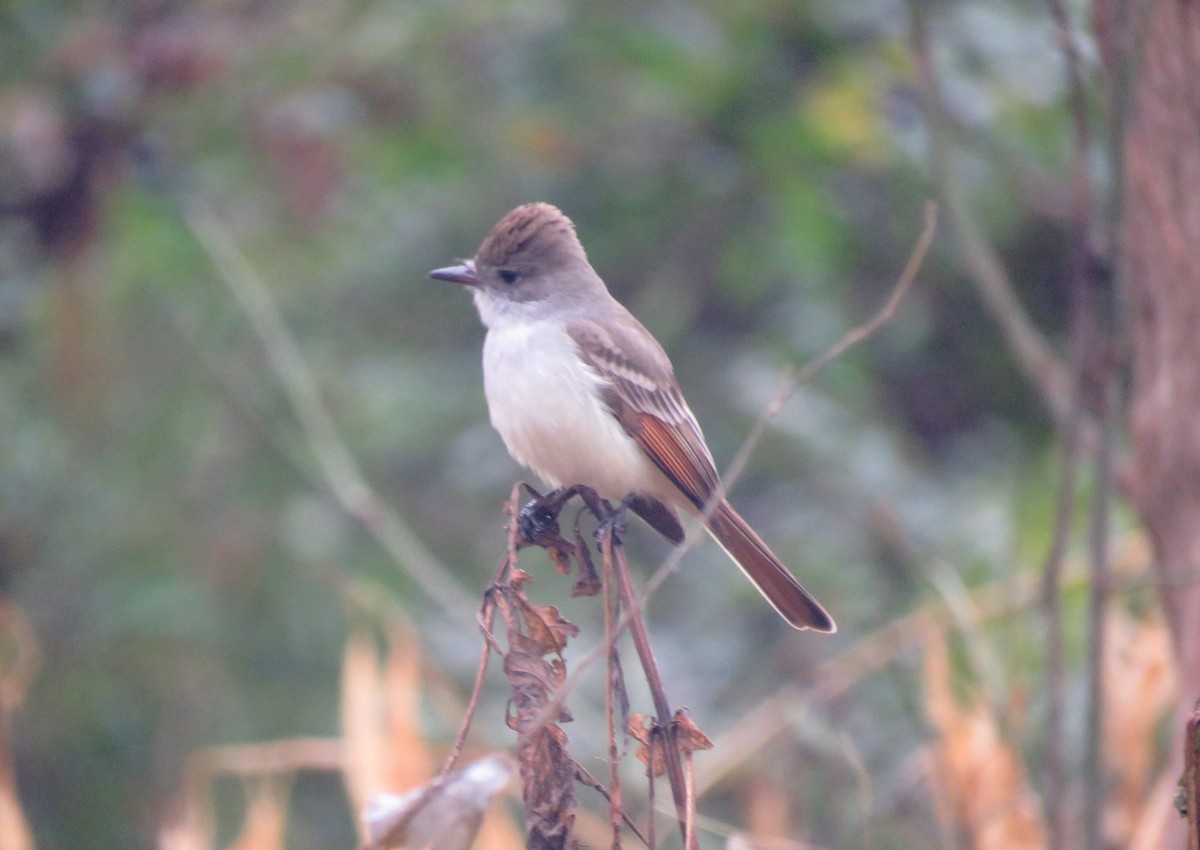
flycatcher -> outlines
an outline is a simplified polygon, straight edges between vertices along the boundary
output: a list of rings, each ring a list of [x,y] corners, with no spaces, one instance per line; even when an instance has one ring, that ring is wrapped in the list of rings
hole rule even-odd
[[[665,350],[632,314],[612,297],[588,260],[571,221],[553,205],[536,203],[520,206],[503,217],[482,242],[473,260],[430,272],[431,277],[468,286],[487,331],[483,349],[484,384],[491,421],[513,458],[539,475],[552,488],[586,485],[606,499],[621,501],[677,546],[685,538],[677,510],[703,517],[706,528],[776,610],[792,627],[831,633],[837,629],[832,619],[723,497],[718,472],[698,424],[681,393]]]

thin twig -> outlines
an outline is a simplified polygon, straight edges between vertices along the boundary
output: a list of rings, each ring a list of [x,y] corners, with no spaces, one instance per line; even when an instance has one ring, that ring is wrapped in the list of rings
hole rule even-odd
[[[184,208],[186,222],[245,313],[296,416],[329,489],[345,512],[363,524],[392,559],[448,614],[456,616],[474,606],[474,601],[461,589],[459,583],[423,544],[413,530],[385,505],[368,483],[338,431],[322,398],[317,381],[265,285],[228,230],[204,203],[194,200]]]
[[[485,675],[492,651],[501,656],[502,651],[493,634],[496,610],[494,594],[488,591],[477,616],[479,627],[484,639],[481,648],[481,655],[469,701],[454,742],[437,776],[444,777],[453,769],[465,744],[481,694]],[[520,481],[513,486],[505,511],[510,518],[505,558],[500,561],[490,587],[498,585],[516,564],[516,518],[520,502],[520,491],[523,485]]]
[[[438,774],[439,777],[444,777],[453,769],[465,745],[481,695],[485,676],[492,652],[502,656],[502,652],[493,634],[496,610],[495,597],[489,592],[486,596],[477,618],[480,630],[483,636],[480,653],[480,657],[470,697],[453,744]],[[512,562],[507,557],[502,563],[499,572],[506,570]]]
[[[609,791],[584,768],[576,762],[577,781],[591,788],[601,795],[607,801],[611,801]],[[622,811],[621,817],[624,824],[645,846],[654,848],[652,831],[648,837],[644,835],[634,822]]]
[[[985,305],[997,323],[1018,365],[1037,389],[1044,403],[1058,422],[1064,422],[1068,412],[1063,400],[1068,397],[1069,379],[1067,370],[1021,304],[1002,261],[969,208],[953,175],[953,151],[943,115],[947,110],[929,39],[926,3],[922,0],[910,0],[911,40],[926,113],[930,143],[930,164],[935,190],[944,207],[963,262]]]
[[[821,354],[800,368],[793,367],[784,373],[774,395],[756,422],[749,435],[721,477],[726,490],[738,479],[750,457],[768,428],[797,390],[811,381],[819,371],[853,347],[867,340],[893,319],[908,291],[914,282],[937,233],[937,204],[927,200],[924,210],[924,226],[894,286],[884,303],[874,315],[848,331]]]
[[[686,819],[685,846],[688,850],[698,850],[698,841],[696,831],[696,798],[693,753],[689,750],[684,755],[685,762],[684,769],[685,797],[686,804],[685,815]]]
[[[615,543],[611,524],[603,536],[604,557],[612,562],[622,606],[625,611],[631,637],[645,675],[655,708],[657,725],[664,726],[669,724],[673,716],[656,660],[653,654],[641,609],[641,604],[634,588],[623,546]],[[663,755],[682,831],[686,832],[686,811],[680,751],[668,740]]]
[[[1104,808],[1108,790],[1104,777],[1104,662],[1110,577],[1109,554],[1109,527],[1111,504],[1112,445],[1119,417],[1117,378],[1114,368],[1104,384],[1102,432],[1095,460],[1094,489],[1089,531],[1089,558],[1092,576],[1088,621],[1089,651],[1087,667],[1088,687],[1088,706],[1086,726],[1083,775],[1089,778],[1084,784],[1084,824],[1085,846],[1093,848],[1102,846]]]
[[[1063,750],[1065,690],[1065,669],[1061,582],[1070,532],[1073,525],[1077,494],[1081,448],[1079,434],[1083,416],[1081,395],[1076,388],[1064,431],[1052,541],[1042,571],[1041,600],[1046,642],[1046,668],[1045,677],[1047,716],[1043,758],[1043,785],[1048,831],[1048,850],[1063,850],[1066,830],[1066,780]],[[1072,342],[1072,359],[1078,380],[1082,363],[1079,344]]]
[[[796,718],[809,711],[807,707],[827,704],[843,697],[864,680],[920,647],[932,632],[944,632],[956,627],[956,620],[943,601],[928,603],[862,638],[846,649],[821,663],[813,673],[811,688],[788,684],[760,702],[730,730],[719,737],[713,753],[704,763],[699,786],[702,791],[713,786],[758,753],[779,735],[795,725]],[[1014,580],[1005,579],[974,588],[970,592],[973,610],[981,623],[1022,612],[1037,604],[1041,591],[1041,576],[1021,574]],[[1063,589],[1074,590],[1087,585],[1089,577],[1082,569],[1072,569],[1063,578]],[[1114,590],[1131,591],[1146,587],[1146,581],[1138,579],[1114,584]]]
[[[884,303],[874,315],[849,330],[816,358],[799,368],[791,367],[781,376],[775,392],[721,478],[721,485],[705,507],[705,515],[713,510],[741,475],[750,457],[769,427],[798,389],[811,381],[821,369],[853,347],[870,338],[893,318],[923,264],[937,231],[937,204],[928,201],[925,206],[924,226],[896,282]],[[683,543],[674,549],[646,584],[642,596],[644,604],[678,566],[685,554],[703,534],[698,528],[692,527]]]
[[[606,644],[610,647],[607,656],[607,670],[605,689],[605,709],[611,792],[609,799],[610,822],[612,830],[612,849],[620,848],[620,831],[623,814],[620,779],[619,756],[616,740],[615,693],[615,672],[614,665],[618,663],[616,638],[613,633],[615,614],[619,614],[619,593],[615,584],[612,556],[613,536],[610,530],[604,539],[603,564],[604,570],[603,597],[604,619]]]
[[[1073,127],[1070,235],[1068,278],[1071,313],[1069,364],[1071,373],[1066,419],[1060,423],[1063,441],[1060,479],[1053,536],[1043,571],[1042,606],[1046,631],[1046,688],[1048,711],[1044,753],[1044,794],[1049,850],[1062,850],[1066,841],[1066,780],[1063,747],[1064,723],[1064,642],[1059,582],[1074,515],[1083,430],[1087,424],[1083,385],[1093,344],[1092,323],[1088,305],[1092,228],[1092,179],[1089,166],[1091,142],[1086,93],[1079,54],[1072,32],[1069,15],[1063,0],[1045,0],[1056,25],[1068,83],[1068,99]]]

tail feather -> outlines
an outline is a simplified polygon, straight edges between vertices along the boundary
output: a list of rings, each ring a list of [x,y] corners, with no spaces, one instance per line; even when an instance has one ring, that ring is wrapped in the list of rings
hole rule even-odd
[[[707,524],[710,534],[742,570],[764,597],[789,624],[798,629],[832,633],[836,631],[836,624],[818,601],[803,588],[763,541],[727,502],[722,502],[714,511]]]

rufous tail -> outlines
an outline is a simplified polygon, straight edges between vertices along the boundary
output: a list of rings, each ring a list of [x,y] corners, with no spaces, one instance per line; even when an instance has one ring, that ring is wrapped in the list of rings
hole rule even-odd
[[[723,501],[713,512],[706,525],[710,534],[742,570],[764,597],[789,624],[798,629],[829,633],[836,632],[836,624],[818,601],[804,589],[755,532],[727,502]]]

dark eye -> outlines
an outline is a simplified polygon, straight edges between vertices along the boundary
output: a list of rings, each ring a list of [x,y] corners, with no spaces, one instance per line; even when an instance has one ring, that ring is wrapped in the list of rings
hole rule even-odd
[[[519,273],[510,269],[498,269],[498,275],[505,284],[510,285],[514,284],[519,279],[520,275]]]

